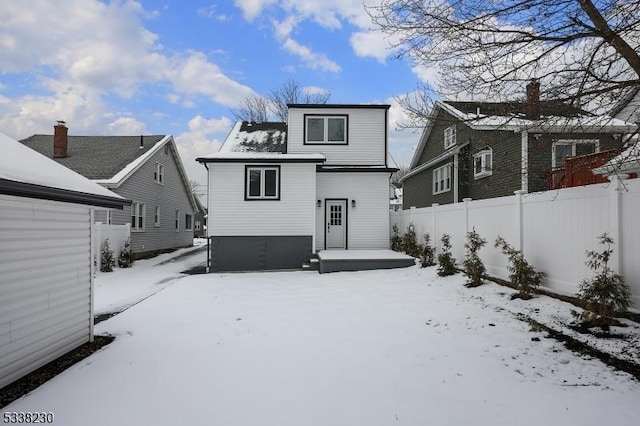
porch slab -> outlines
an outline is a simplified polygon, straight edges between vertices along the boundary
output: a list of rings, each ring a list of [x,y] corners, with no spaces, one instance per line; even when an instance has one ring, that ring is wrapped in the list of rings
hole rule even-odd
[[[403,253],[399,253],[391,250],[322,250],[317,253],[319,264],[319,273],[325,273],[343,271],[357,271],[364,270],[387,269],[407,267],[415,265],[415,259]]]

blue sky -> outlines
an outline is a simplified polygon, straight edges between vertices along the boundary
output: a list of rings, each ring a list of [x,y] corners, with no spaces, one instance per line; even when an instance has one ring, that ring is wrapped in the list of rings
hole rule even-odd
[[[390,116],[390,151],[399,164],[408,164],[420,135],[409,131],[398,132],[393,130],[403,115],[394,98],[414,90],[421,76],[426,75],[407,62],[395,59],[383,35],[371,30],[371,23],[361,0],[264,0],[190,1],[4,0],[0,0],[0,132],[19,140],[35,133],[52,133],[55,120],[67,120],[70,135],[108,135],[171,134],[175,137],[190,178],[204,182],[205,170],[193,160],[198,156],[216,151],[233,125],[231,109],[250,93],[266,93],[291,78],[310,90],[330,91],[332,103],[387,103],[392,105]],[[380,0],[366,0],[370,5]]]

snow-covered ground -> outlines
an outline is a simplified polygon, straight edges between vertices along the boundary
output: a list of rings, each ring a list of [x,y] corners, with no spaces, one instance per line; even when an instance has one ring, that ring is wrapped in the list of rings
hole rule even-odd
[[[640,417],[640,383],[627,374],[613,370],[597,360],[579,356],[540,332],[532,332],[528,324],[515,318],[514,313],[538,316],[538,321],[560,321],[573,307],[542,295],[530,301],[510,300],[511,290],[491,283],[474,289],[464,288],[464,276],[438,278],[434,267],[322,274],[315,272],[284,272],[217,274],[178,277],[178,272],[197,261],[197,256],[155,266],[159,258],[137,263],[135,268],[97,276],[96,306],[127,306],[160,287],[152,287],[166,278],[159,291],[118,315],[97,325],[96,333],[116,335],[114,342],[4,409],[8,411],[52,411],[59,425],[325,425],[568,425],[635,425]],[[636,326],[629,326],[625,333],[639,333]],[[126,302],[126,287],[132,296]]]

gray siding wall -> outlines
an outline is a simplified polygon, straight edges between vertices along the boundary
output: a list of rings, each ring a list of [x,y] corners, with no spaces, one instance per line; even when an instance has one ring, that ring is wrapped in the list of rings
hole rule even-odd
[[[89,208],[65,203],[43,201],[0,195],[0,301],[0,388],[84,343],[89,341],[91,336],[91,221]]]
[[[600,151],[611,149],[618,148],[622,145],[621,138],[616,139],[610,134],[584,133],[555,133],[553,134],[542,134],[539,139],[535,139],[533,135],[529,135],[528,155],[529,171],[529,175],[528,179],[529,183],[529,192],[533,192],[545,190],[545,182],[546,174],[552,169],[552,150],[553,142],[563,139],[595,139],[599,140],[599,147]]]
[[[185,217],[187,213],[194,215],[194,209],[190,203],[188,193],[179,173],[175,154],[171,148],[166,156],[163,148],[157,152],[135,172],[118,188],[112,191],[132,201],[145,203],[145,224],[144,231],[131,231],[131,243],[133,252],[138,253],[160,251],[175,248],[190,246],[193,241],[193,229],[189,230],[185,229]],[[131,222],[131,207],[125,207],[123,211],[113,210],[113,224],[123,224]],[[164,165],[164,184],[159,184],[154,181],[154,166],[157,161]],[[160,206],[160,227],[155,227],[154,222],[155,206]],[[176,210],[180,210],[179,221],[179,231],[175,230],[175,218]]]
[[[520,132],[492,130],[481,131],[472,129],[445,112],[440,110],[419,161],[418,166],[429,161],[445,152],[444,145],[444,129],[456,123],[457,144],[470,143],[460,151],[458,166],[459,185],[458,202],[464,198],[483,199],[511,195],[522,188],[521,177],[522,142]],[[600,143],[600,151],[620,147],[620,139],[616,140],[609,134],[577,133],[572,134],[550,133],[537,138],[530,133],[528,139],[528,192],[542,191],[546,189],[546,177],[552,166],[552,142],[562,139],[598,139]],[[453,160],[453,156],[406,179],[403,183],[403,209],[431,206],[433,203],[446,204],[454,202],[454,190],[441,194],[433,195],[433,170]],[[491,148],[493,153],[493,167],[491,175],[475,179],[473,171],[473,155],[486,148]]]

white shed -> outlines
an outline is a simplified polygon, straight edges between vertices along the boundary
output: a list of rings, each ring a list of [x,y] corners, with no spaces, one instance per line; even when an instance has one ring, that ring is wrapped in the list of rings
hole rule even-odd
[[[93,339],[93,255],[91,247],[93,207],[122,209],[129,201],[0,133],[0,144],[3,154],[0,158],[0,388],[10,383],[71,350]]]

